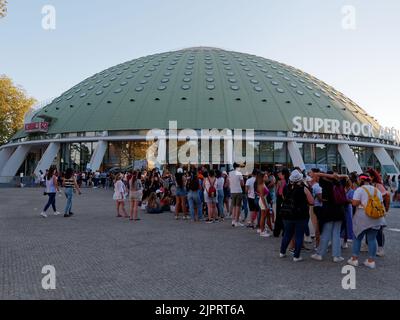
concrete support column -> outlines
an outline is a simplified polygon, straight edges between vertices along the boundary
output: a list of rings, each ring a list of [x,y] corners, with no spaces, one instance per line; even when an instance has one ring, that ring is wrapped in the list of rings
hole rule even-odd
[[[161,138],[163,139],[159,139],[158,143],[158,147],[157,154],[158,154],[157,159],[159,166],[162,165],[166,164],[167,159],[167,142],[166,138]]]
[[[338,146],[338,150],[344,161],[349,172],[357,172],[358,174],[362,173],[362,170],[358,162],[358,161],[353,152],[348,144],[339,144]]]
[[[10,147],[6,148],[4,148],[0,150],[0,173],[7,162],[11,156],[14,151],[14,148]]]
[[[14,152],[4,166],[1,172],[0,176],[3,177],[11,177],[15,176],[15,175],[25,159],[30,150],[31,146],[29,145],[20,145]]]
[[[290,156],[294,167],[298,167],[302,169],[303,170],[305,170],[305,166],[304,161],[301,154],[300,150],[297,143],[294,141],[290,141],[287,143],[289,154]]]
[[[40,173],[40,171],[45,172],[50,167],[58,153],[60,148],[60,143],[50,143],[42,157],[39,162],[34,172],[34,173],[37,177]]]
[[[373,150],[378,160],[382,166],[382,167],[387,174],[394,174],[398,175],[399,171],[395,164],[388,153],[387,152],[383,147],[375,147]]]
[[[107,143],[108,142],[100,140],[102,141],[98,141],[98,143],[94,151],[89,164],[87,168],[91,170],[94,171],[100,170],[99,169],[103,161],[104,156],[107,149]]]
[[[394,153],[395,160],[399,163],[400,163],[400,151],[399,150],[395,150]]]

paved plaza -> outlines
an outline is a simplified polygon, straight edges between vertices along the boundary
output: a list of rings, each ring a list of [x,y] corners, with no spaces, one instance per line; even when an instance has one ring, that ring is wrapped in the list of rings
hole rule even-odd
[[[400,245],[400,209],[393,209],[388,219],[391,230],[386,231],[386,256],[377,260],[377,270],[368,270],[362,266],[356,269],[356,290],[344,290],[341,285],[343,276],[340,271],[345,264],[335,264],[330,261],[316,262],[310,259],[310,251],[303,254],[305,261],[295,264],[290,258],[278,259],[280,239],[258,237],[254,231],[245,228],[233,229],[228,221],[216,224],[194,223],[187,221],[174,221],[172,212],[159,215],[142,214],[142,221],[131,223],[128,219],[116,218],[111,190],[92,190],[84,189],[81,197],[76,196],[74,204],[75,217],[51,216],[47,219],[40,218],[39,214],[47,198],[42,195],[42,189],[0,189],[0,299],[234,299],[400,299],[400,257],[398,249]],[[53,265],[56,270],[56,289],[47,291],[42,288],[42,268],[46,265]],[[58,210],[62,211],[65,201],[64,197],[57,197]],[[350,248],[342,253],[345,258],[350,257]]]

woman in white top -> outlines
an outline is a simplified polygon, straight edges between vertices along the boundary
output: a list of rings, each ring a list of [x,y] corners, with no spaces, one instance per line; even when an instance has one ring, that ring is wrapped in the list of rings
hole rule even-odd
[[[123,217],[127,218],[128,216],[125,209],[125,204],[124,202],[126,190],[125,185],[122,180],[123,177],[122,174],[117,174],[114,186],[114,194],[113,199],[116,201],[117,217]],[[122,211],[123,215],[120,214],[120,211]]]
[[[354,193],[352,204],[353,206],[358,207],[353,217],[353,228],[355,236],[352,247],[352,257],[348,260],[348,264],[355,266],[359,265],[358,259],[363,238],[366,237],[368,241],[368,248],[369,258],[364,261],[364,265],[372,269],[376,267],[375,261],[376,251],[377,251],[376,244],[377,235],[382,226],[386,226],[386,222],[384,217],[378,218],[377,219],[369,217],[365,212],[365,208],[367,205],[369,198],[369,194],[372,195],[376,192],[377,197],[383,202],[382,195],[380,191],[371,184],[371,177],[367,174],[361,174],[359,177],[361,187],[358,188]]]
[[[138,214],[138,205],[141,200],[142,200],[143,194],[143,187],[141,181],[141,176],[139,171],[134,171],[132,177],[129,181],[129,187],[130,193],[129,191],[130,209],[130,220],[139,221]]]
[[[375,170],[371,168],[368,172],[371,178],[372,185],[378,189],[381,193],[386,212],[388,212],[390,208],[390,203],[391,199],[390,192],[386,189],[384,185],[380,174]],[[384,252],[385,236],[383,231],[383,227],[382,226],[378,232],[377,237],[377,239],[378,247],[376,255],[382,257],[384,256]]]
[[[48,195],[48,201],[40,215],[44,218],[48,217],[46,213],[46,212],[51,205],[54,212],[54,215],[58,215],[61,213],[56,210],[56,193],[60,191],[57,180],[56,169],[52,166],[48,171],[48,172],[45,178],[46,182],[46,188],[45,195]]]

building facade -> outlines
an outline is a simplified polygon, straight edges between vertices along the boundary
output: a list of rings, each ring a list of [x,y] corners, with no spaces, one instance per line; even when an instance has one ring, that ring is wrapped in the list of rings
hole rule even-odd
[[[25,125],[7,144],[0,147],[0,178],[3,182],[20,173],[27,175],[44,171],[52,164],[62,170],[71,167],[77,170],[105,170],[116,167],[129,168],[135,163],[149,158],[149,149],[158,157],[153,165],[169,164],[173,166],[188,160],[188,153],[180,149],[197,150],[198,154],[189,158],[189,162],[222,166],[238,160],[235,144],[239,136],[243,138],[241,156],[252,148],[251,156],[255,166],[261,169],[298,166],[304,168],[316,167],[341,172],[361,171],[368,167],[375,167],[387,174],[399,174],[400,152],[398,130],[383,127],[354,102],[322,81],[300,70],[279,62],[248,54],[213,48],[201,47],[151,55],[123,63],[98,73],[76,85],[37,111]],[[212,141],[219,141],[218,147],[213,149]],[[211,138],[209,132],[213,129],[217,134]],[[251,132],[251,139],[247,136],[244,132]]]

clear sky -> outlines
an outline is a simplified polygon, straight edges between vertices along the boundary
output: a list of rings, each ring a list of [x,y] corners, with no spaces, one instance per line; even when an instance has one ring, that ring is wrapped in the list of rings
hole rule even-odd
[[[6,74],[39,101],[57,96],[85,78],[119,63],[146,55],[193,46],[211,46],[254,54],[286,63],[309,73],[333,86],[355,101],[380,121],[382,125],[400,127],[400,0],[246,0],[201,0],[197,1],[181,0],[67,0],[9,0],[7,17],[0,20],[0,74]],[[42,28],[42,9],[43,5],[53,5],[56,10],[56,29],[49,31]],[[343,5],[352,5],[355,9],[355,30],[343,29]]]

